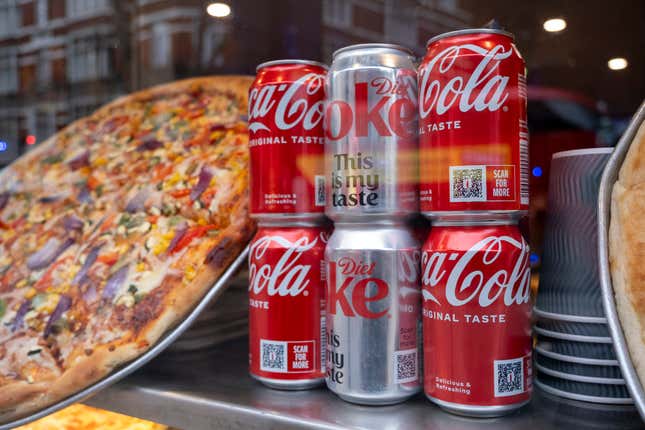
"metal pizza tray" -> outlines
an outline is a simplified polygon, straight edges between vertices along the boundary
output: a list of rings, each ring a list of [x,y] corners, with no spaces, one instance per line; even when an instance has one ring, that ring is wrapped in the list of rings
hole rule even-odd
[[[628,128],[619,141],[607,164],[602,177],[599,194],[598,230],[600,277],[603,299],[603,304],[610,332],[616,352],[617,358],[628,389],[634,400],[641,417],[645,420],[645,392],[633,365],[628,349],[623,331],[618,317],[611,278],[608,253],[608,237],[610,217],[611,196],[613,187],[618,177],[619,170],[624,160],[631,143],[638,129],[645,119],[645,101],[634,116]]]
[[[210,302],[217,299],[226,288],[238,269],[243,265],[247,258],[249,250],[248,244],[214,284],[192,311],[188,314],[184,320],[161,337],[155,345],[138,358],[119,368],[106,377],[75,394],[35,413],[11,422],[0,424],[0,430],[8,430],[20,425],[24,425],[53,413],[74,403],[83,401],[100,391],[112,385],[135,371],[147,363],[163,351],[188,329]]]

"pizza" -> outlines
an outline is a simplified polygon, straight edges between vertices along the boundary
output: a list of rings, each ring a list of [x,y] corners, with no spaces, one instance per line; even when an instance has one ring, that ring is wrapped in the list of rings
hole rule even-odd
[[[253,78],[231,76],[194,79],[171,83],[120,98],[88,116],[73,123],[0,172],[0,423],[19,417],[60,400],[108,375],[112,370],[144,353],[170,328],[185,316],[249,241],[255,228],[248,215],[247,92]]]
[[[99,409],[81,404],[74,404],[64,409],[32,423],[18,427],[14,430],[121,430],[125,429],[130,430],[167,430],[168,426],[153,422],[105,410]]]
[[[631,144],[612,191],[610,227],[608,236],[609,246],[609,260],[613,287],[616,301],[617,311],[633,364],[642,384],[645,384],[645,263],[645,229],[643,221],[645,214],[645,122],[642,122]]]

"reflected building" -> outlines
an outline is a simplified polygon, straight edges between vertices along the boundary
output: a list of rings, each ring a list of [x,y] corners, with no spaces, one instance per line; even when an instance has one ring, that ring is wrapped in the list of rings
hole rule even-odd
[[[433,35],[468,25],[470,17],[457,0],[327,0],[317,1],[279,0],[264,2],[245,0],[229,1],[233,13],[229,17],[216,19],[207,15],[202,0],[0,0],[0,141],[6,142],[6,149],[0,152],[0,167],[30,148],[25,142],[28,136],[35,136],[36,145],[75,119],[91,113],[98,107],[121,95],[156,84],[192,76],[228,73],[253,74],[259,62],[277,58],[309,58],[329,62],[333,51],[347,44],[386,41],[410,46],[421,56],[427,38]]]
[[[418,56],[424,55],[426,42],[431,37],[441,33],[471,26],[471,16],[465,9],[461,8],[459,0],[323,0],[323,35],[322,56],[325,61],[331,61],[331,55],[335,50],[351,44],[369,42],[381,42],[396,43],[413,49]]]
[[[229,24],[225,19],[218,22],[204,19],[203,3],[199,1],[113,0],[0,0],[0,140],[7,143],[6,151],[0,152],[0,165],[7,163],[29,148],[24,143],[29,135],[35,136],[37,144],[77,118],[87,115],[103,104],[135,89],[189,75],[203,64],[218,64],[219,43]]]

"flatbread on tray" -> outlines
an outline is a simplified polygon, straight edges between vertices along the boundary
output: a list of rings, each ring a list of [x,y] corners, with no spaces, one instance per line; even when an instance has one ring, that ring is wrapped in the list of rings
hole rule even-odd
[[[240,76],[218,76],[169,83],[117,99],[91,115],[73,123],[0,172],[0,424],[32,413],[87,387],[146,351],[169,329],[183,319],[250,240],[255,226],[248,216],[247,92],[253,78]]]
[[[613,188],[611,204],[611,217],[609,231],[609,261],[618,314],[633,364],[641,382],[645,384],[645,122],[640,125],[619,172],[619,177]]]

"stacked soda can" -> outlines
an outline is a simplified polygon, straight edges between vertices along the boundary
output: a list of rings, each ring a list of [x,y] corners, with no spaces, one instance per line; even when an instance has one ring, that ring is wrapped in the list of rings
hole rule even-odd
[[[419,70],[420,207],[422,214],[432,221],[432,229],[422,248],[422,277],[424,349],[424,387],[426,396],[441,407],[454,413],[471,416],[497,416],[511,412],[529,401],[532,389],[530,317],[531,312],[529,250],[517,224],[528,208],[528,134],[526,118],[526,95],[525,66],[510,34],[499,30],[477,29],[447,33],[431,39]]]
[[[327,104],[325,114],[325,172],[329,181],[326,214],[336,223],[325,252],[327,272],[327,362],[326,381],[329,389],[346,401],[369,405],[393,404],[403,401],[421,390],[420,273],[420,248],[408,222],[418,211],[417,180],[417,77],[411,51],[399,46],[386,44],[366,44],[347,47],[334,52],[327,82]]]
[[[305,389],[323,384],[325,371],[325,289],[323,263],[325,247],[331,230],[324,217],[325,191],[323,171],[324,149],[323,121],[327,67],[317,62],[301,60],[280,60],[260,64],[257,68],[257,75],[249,93],[249,139],[251,170],[251,214],[258,222],[258,230],[250,245],[249,264],[249,363],[251,376],[272,388],[292,390]]]

